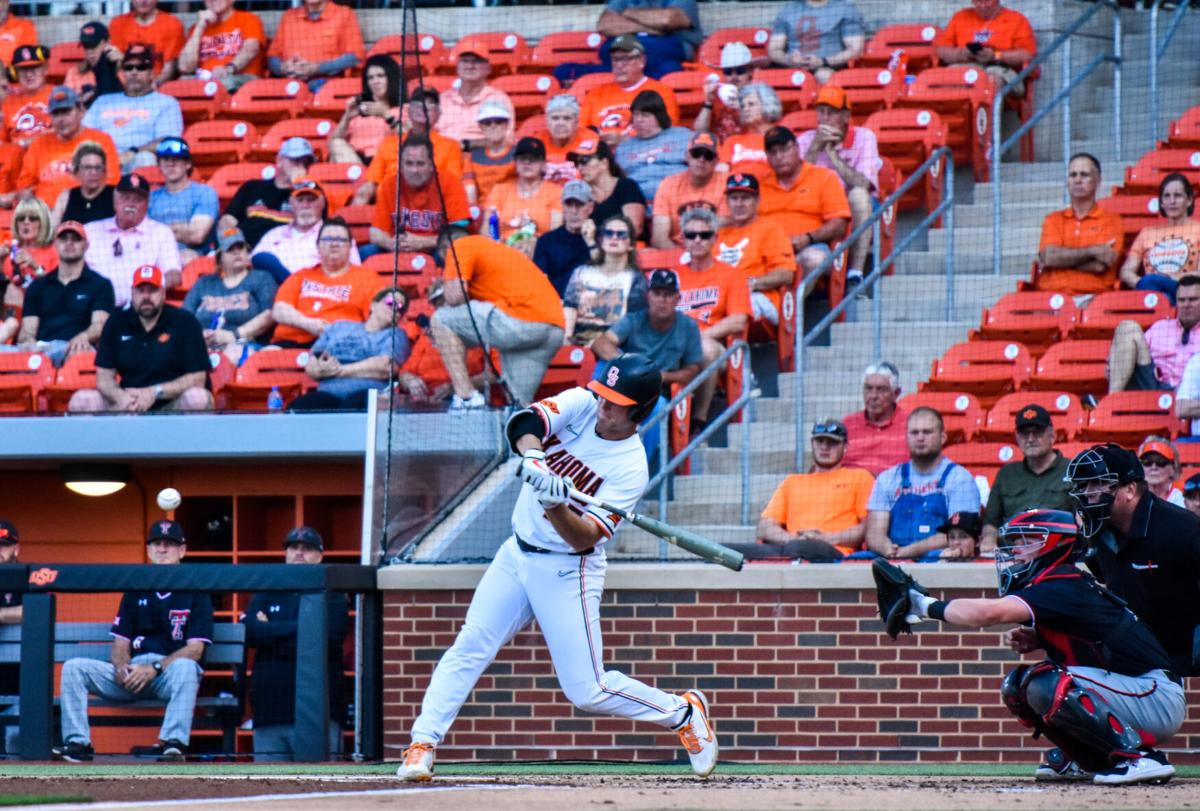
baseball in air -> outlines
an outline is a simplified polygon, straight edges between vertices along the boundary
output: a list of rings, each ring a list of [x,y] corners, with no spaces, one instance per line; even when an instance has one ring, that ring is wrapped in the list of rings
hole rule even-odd
[[[160,508],[165,511],[173,510],[179,507],[182,499],[181,495],[178,490],[171,488],[165,488],[157,493],[157,503]]]

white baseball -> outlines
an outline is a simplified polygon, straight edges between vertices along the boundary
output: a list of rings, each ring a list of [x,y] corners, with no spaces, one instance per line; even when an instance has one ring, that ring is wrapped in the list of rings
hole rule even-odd
[[[160,508],[165,511],[169,511],[178,508],[181,503],[182,498],[180,492],[173,488],[165,488],[157,493],[157,503]]]

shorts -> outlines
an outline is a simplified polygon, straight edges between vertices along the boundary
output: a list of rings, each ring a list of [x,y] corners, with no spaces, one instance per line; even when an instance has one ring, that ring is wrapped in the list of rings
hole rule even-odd
[[[1174,388],[1165,381],[1158,379],[1156,368],[1152,362],[1147,364],[1137,364],[1128,385],[1127,390],[1146,391],[1170,391]]]
[[[771,299],[765,294],[759,291],[754,291],[750,294],[752,309],[752,318],[756,321],[765,321],[773,325],[778,325],[779,321],[779,315],[777,307]]]

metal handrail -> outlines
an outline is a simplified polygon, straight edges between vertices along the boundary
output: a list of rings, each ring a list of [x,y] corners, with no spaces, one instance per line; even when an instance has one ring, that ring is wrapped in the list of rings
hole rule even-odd
[[[953,151],[948,147],[939,147],[890,195],[811,273],[805,275],[796,288],[795,370],[794,393],[796,413],[795,470],[802,470],[806,444],[803,436],[805,391],[804,356],[806,347],[846,311],[853,301],[852,295],[845,297],[805,335],[803,299],[811,289],[832,267],[837,258],[848,250],[869,227],[873,229],[875,240],[875,266],[857,288],[861,290],[874,289],[873,316],[875,334],[874,344],[878,358],[882,341],[882,286],[878,284],[884,273],[916,238],[940,217],[944,216],[943,228],[947,236],[945,260],[946,276],[946,319],[951,320],[954,308],[954,230],[953,217],[954,195],[954,170]],[[894,246],[891,254],[880,262],[878,224],[884,213],[944,159],[943,178],[944,189],[942,202]]]
[[[1046,49],[1041,51],[1010,81],[995,94],[992,103],[992,143],[990,159],[991,168],[993,235],[993,275],[1000,275],[1002,271],[1001,208],[1001,174],[1003,154],[1059,104],[1063,102],[1063,162],[1067,162],[1071,153],[1071,119],[1070,94],[1101,64],[1111,61],[1114,65],[1113,88],[1113,140],[1118,161],[1122,154],[1121,102],[1122,36],[1120,11],[1113,0],[1103,0],[1090,6]],[[1064,87],[1005,140],[1002,136],[1002,117],[1004,98],[1024,84],[1026,79],[1061,48],[1063,49],[1063,67]],[[1113,10],[1113,52],[1096,57],[1072,79],[1067,78],[1070,74],[1071,52],[1071,37],[1104,7]]]
[[[1159,132],[1158,64],[1163,57],[1189,6],[1188,2],[1179,2],[1173,14],[1162,42],[1158,44],[1158,16],[1163,0],[1154,0],[1150,10],[1148,53],[1150,107],[1149,123],[1150,127],[1150,142],[1153,143]]]

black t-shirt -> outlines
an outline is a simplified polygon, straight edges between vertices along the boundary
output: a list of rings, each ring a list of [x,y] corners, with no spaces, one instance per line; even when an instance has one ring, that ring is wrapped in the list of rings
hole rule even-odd
[[[273,180],[260,180],[246,181],[239,189],[224,212],[236,219],[251,248],[255,247],[268,230],[277,226],[291,222],[290,188],[279,188]]]
[[[80,276],[65,285],[59,283],[59,274],[57,270],[33,281],[24,295],[23,316],[35,316],[39,318],[36,340],[42,341],[59,340],[69,340],[91,326],[93,312],[100,311],[111,313],[114,309],[114,292],[111,282],[85,266]]]
[[[16,663],[0,664],[0,695],[18,695],[20,690],[19,683],[20,666]],[[22,605],[23,597],[23,592],[0,592],[0,609]]]
[[[115,216],[114,199],[114,187],[110,185],[105,185],[99,194],[90,201],[85,198],[78,187],[70,189],[62,221],[76,221],[82,224]]]
[[[581,265],[590,264],[591,258],[587,244],[580,234],[569,232],[565,226],[560,226],[539,237],[534,252],[533,261],[547,276],[561,299],[574,270]]]
[[[1148,625],[1142,621],[1120,600],[1097,584],[1090,575],[1071,565],[1060,565],[1049,570],[1036,582],[1013,594],[1029,607],[1034,617],[1033,626],[1050,659],[1060,665],[1094,667],[1125,675],[1138,676],[1155,669],[1171,669],[1170,659]]]
[[[196,640],[211,644],[213,632],[213,606],[209,595],[195,592],[127,592],[123,596],[111,629],[111,635],[131,641],[131,655],[136,656],[145,653],[156,653],[166,656],[186,646],[189,641]]]
[[[120,375],[122,388],[141,388],[171,381],[185,374],[209,371],[209,361],[201,327],[191,314],[171,305],[165,305],[153,329],[148,332],[144,329],[136,312],[131,309],[122,309],[112,314],[103,327],[95,362],[98,368],[113,369]]]
[[[623,214],[622,208],[625,204],[632,203],[646,205],[647,202],[643,193],[637,183],[626,177],[619,178],[612,194],[606,200],[596,202],[591,218],[596,224],[598,229],[602,228],[605,220],[610,217]],[[597,242],[602,236],[597,233]],[[639,238],[643,235],[639,234]]]

